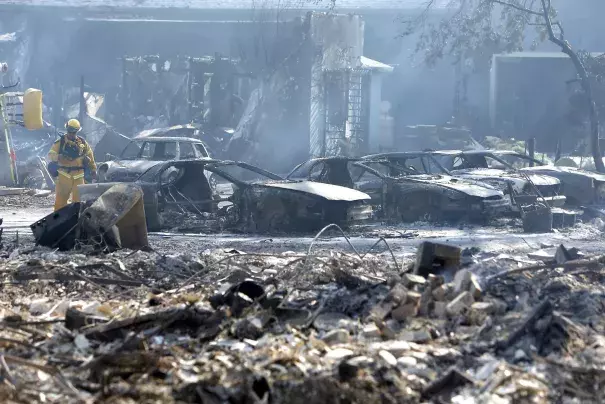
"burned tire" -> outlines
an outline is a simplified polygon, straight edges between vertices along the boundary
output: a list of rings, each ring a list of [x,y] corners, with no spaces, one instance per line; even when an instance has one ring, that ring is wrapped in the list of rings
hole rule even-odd
[[[42,170],[38,169],[31,172],[27,173],[25,177],[22,182],[23,186],[30,189],[47,189],[47,184],[43,174]]]
[[[286,225],[287,227],[287,215],[286,208],[282,200],[277,197],[269,197],[263,203],[263,208],[256,212],[253,218],[256,231],[264,233],[271,232],[278,230],[283,230]]]

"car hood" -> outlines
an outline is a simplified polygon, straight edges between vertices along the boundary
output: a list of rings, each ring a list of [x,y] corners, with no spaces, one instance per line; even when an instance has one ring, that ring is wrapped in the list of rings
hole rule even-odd
[[[413,176],[404,177],[405,180],[442,186],[449,189],[461,192],[469,196],[485,198],[497,196],[503,196],[502,192],[486,184],[479,184],[462,179],[444,175],[415,175]]]
[[[556,178],[547,175],[530,173],[531,172],[522,173],[497,169],[475,168],[477,169],[471,169],[455,170],[451,172],[455,175],[476,180],[506,181],[512,183],[515,190],[520,191],[528,183],[527,179],[528,177],[535,186],[550,186],[560,184],[560,181]]]
[[[345,201],[349,202],[358,201],[369,200],[372,198],[367,194],[353,189],[335,185],[309,181],[298,181],[296,182],[275,182],[263,183],[262,185],[266,187],[293,191],[303,193],[320,197],[327,200],[336,201]]]
[[[548,165],[543,166],[539,166],[522,168],[522,171],[534,173],[540,173],[553,176],[563,175],[574,176],[579,176],[589,178],[599,182],[605,182],[605,175],[595,172],[585,170],[573,167]]]

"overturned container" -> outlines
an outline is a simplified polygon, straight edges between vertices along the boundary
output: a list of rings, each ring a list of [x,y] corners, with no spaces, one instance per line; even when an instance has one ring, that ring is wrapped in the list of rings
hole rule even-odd
[[[133,249],[140,249],[148,247],[147,229],[143,199],[143,192],[140,186],[130,183],[115,184],[106,191],[83,212],[80,218],[82,229],[89,237],[97,235],[110,238],[118,247]]]

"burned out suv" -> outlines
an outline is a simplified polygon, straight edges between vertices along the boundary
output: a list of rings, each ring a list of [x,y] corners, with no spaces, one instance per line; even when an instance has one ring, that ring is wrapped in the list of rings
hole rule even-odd
[[[97,173],[99,182],[131,182],[136,180],[142,173],[159,164],[171,161],[187,160],[205,158],[209,158],[209,154],[203,142],[197,139],[181,137],[146,137],[133,139],[122,152],[119,157],[111,156],[111,160],[101,164],[98,168]],[[170,175],[169,171],[166,175]]]

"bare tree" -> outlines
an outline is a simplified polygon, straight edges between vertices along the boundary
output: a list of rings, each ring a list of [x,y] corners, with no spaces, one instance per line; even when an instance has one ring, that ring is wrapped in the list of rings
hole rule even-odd
[[[557,12],[549,0],[429,0],[421,16],[405,22],[404,34],[420,31],[420,38],[416,48],[418,52],[423,53],[425,61],[429,64],[433,64],[447,55],[452,56],[458,61],[468,58],[486,58],[497,52],[510,52],[522,50],[526,33],[533,28],[536,33],[534,44],[547,40],[554,44],[571,59],[577,73],[579,82],[585,97],[590,127],[590,138],[591,150],[597,172],[605,172],[599,142],[599,121],[590,78],[583,60],[565,38],[565,33]],[[438,6],[445,6],[449,13],[438,23],[430,23],[429,14]]]

